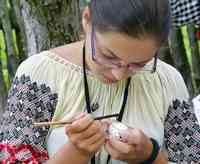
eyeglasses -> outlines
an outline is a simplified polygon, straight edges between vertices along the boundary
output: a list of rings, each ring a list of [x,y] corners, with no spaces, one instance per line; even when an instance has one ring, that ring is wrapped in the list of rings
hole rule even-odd
[[[97,58],[96,51],[96,44],[95,46],[96,37],[94,29],[94,27],[92,27],[91,40],[92,58],[92,59],[94,62],[107,68],[114,69],[125,67],[127,67],[130,72],[135,73],[140,73],[144,72],[155,73],[156,71],[158,57],[158,53],[155,54],[153,58],[149,62],[143,63],[135,63],[129,64],[125,66],[122,66],[120,61],[117,58],[117,60],[112,57],[109,57],[102,54],[104,53],[99,53]]]

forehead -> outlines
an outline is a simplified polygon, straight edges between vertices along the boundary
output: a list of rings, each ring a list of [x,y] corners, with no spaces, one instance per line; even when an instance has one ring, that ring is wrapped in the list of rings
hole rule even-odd
[[[156,41],[152,38],[154,37],[150,37],[144,36],[146,37],[136,38],[130,37],[124,34],[116,33],[113,32],[109,33],[100,33],[96,32],[96,38],[98,45],[101,49],[101,50],[105,51],[108,49],[113,52],[116,56],[126,61],[126,60],[129,61],[138,61],[147,60],[153,57],[158,49],[159,48],[156,44]]]

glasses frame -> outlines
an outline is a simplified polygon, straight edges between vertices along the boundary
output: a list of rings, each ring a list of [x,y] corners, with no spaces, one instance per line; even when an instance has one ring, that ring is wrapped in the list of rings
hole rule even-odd
[[[97,60],[96,57],[97,59],[96,55],[96,51],[94,43],[95,45],[95,33],[94,26],[92,26],[91,39],[91,44],[92,56],[92,60],[97,63],[100,64]],[[147,70],[149,71],[146,70],[145,72],[155,73],[157,68],[158,58],[158,51],[157,51],[154,56],[153,58],[154,60],[153,66],[152,70]],[[139,72],[141,71],[137,71],[135,72]]]

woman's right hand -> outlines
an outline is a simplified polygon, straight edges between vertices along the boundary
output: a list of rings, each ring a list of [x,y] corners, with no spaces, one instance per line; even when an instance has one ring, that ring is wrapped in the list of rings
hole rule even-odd
[[[72,124],[68,125],[65,126],[65,130],[67,135],[68,136],[70,141],[81,154],[89,158],[93,156],[96,152],[100,150],[100,148],[104,145],[106,138],[105,129],[107,128],[105,123],[103,123],[100,121],[94,120],[91,116],[91,115],[84,113],[82,113],[75,118]]]

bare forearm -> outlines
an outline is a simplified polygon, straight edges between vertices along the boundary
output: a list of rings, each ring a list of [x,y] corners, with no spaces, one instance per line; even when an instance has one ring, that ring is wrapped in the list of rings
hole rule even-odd
[[[165,153],[160,152],[157,157],[156,160],[152,163],[155,164],[167,164],[168,162],[168,161],[165,155],[163,154]]]
[[[90,158],[85,156],[78,151],[77,150],[73,145],[69,143],[69,144],[64,145],[47,163],[48,164],[64,164],[68,163],[81,164],[86,164],[88,163]]]
[[[167,164],[168,163],[167,159],[164,154],[165,153],[160,152],[157,157],[155,161],[154,160],[153,164]],[[139,164],[142,162],[130,162],[127,164]]]

